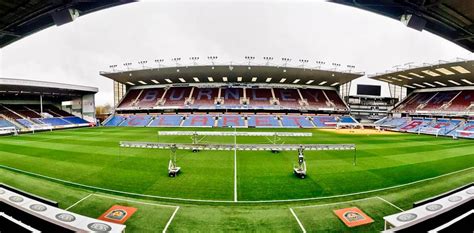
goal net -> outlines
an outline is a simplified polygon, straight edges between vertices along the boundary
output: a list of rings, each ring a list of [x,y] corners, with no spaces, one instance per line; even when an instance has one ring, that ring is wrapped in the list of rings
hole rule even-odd
[[[441,130],[441,128],[425,127],[421,127],[418,132],[418,134],[427,134],[436,135],[434,136],[438,137]]]
[[[5,135],[10,134],[17,135],[18,133],[18,132],[17,128],[13,127],[1,127],[0,130],[0,135]]]

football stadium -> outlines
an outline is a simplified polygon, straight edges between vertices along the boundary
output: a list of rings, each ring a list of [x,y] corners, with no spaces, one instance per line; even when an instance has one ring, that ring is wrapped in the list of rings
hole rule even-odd
[[[474,196],[474,60],[461,58],[445,58],[434,64],[410,64],[370,75],[354,66],[316,61],[317,66],[310,65],[310,60],[285,57],[262,57],[264,63],[256,62],[256,56],[246,56],[236,62],[221,62],[217,56],[182,58],[176,55],[167,66],[162,58],[111,66],[105,70],[97,70],[97,78],[113,83],[113,110],[101,121],[96,114],[96,96],[101,90],[93,86],[0,77],[0,232],[335,232],[473,232]],[[428,31],[469,51],[474,51],[474,4],[469,1],[369,1],[335,0],[326,4],[374,13],[403,22],[412,29]],[[61,26],[90,13],[134,5],[136,1],[0,1],[0,38],[0,48],[10,46],[25,37],[54,25]],[[380,97],[379,81],[388,87],[389,97]],[[368,77],[368,83],[356,84],[361,77]],[[356,96],[350,89],[357,89]]]

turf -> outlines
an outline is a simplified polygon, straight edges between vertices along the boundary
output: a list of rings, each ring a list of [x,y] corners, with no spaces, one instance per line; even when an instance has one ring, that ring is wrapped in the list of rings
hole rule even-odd
[[[205,151],[196,153],[179,150],[178,163],[184,172],[175,179],[167,177],[166,170],[169,154],[168,150],[138,149],[119,149],[118,142],[122,140],[174,142],[191,142],[190,137],[157,137],[157,129],[141,128],[87,128],[22,135],[14,137],[0,137],[0,181],[27,191],[59,202],[61,208],[66,208],[92,193],[93,195],[74,206],[70,211],[96,218],[111,206],[116,204],[137,207],[138,211],[127,223],[127,232],[154,232],[163,230],[176,206],[181,206],[167,231],[171,232],[226,232],[230,231],[279,232],[301,232],[300,228],[288,208],[293,208],[308,232],[377,232],[383,229],[383,216],[399,211],[376,196],[380,196],[403,209],[410,209],[413,202],[435,195],[474,181],[474,153],[474,144],[472,140],[456,140],[420,135],[404,134],[382,135],[344,135],[317,130],[293,130],[299,132],[313,132],[313,138],[282,138],[281,143],[355,143],[357,147],[357,166],[352,165],[353,153],[345,151],[306,152],[309,173],[307,179],[302,180],[293,176],[291,169],[296,160],[296,152],[283,152],[276,154],[268,152],[237,152],[238,196],[239,201],[279,200],[314,197],[323,199],[283,203],[201,203],[145,197],[139,198],[133,195],[112,195],[93,188],[80,187],[9,169],[4,166],[82,184],[128,192],[178,198],[232,201],[233,197],[234,152]],[[347,228],[332,214],[333,209],[358,206],[376,221],[372,224],[355,228]],[[454,174],[391,189],[342,197],[325,198],[331,196],[390,187],[450,173]],[[260,137],[239,137],[237,143],[268,143],[267,139]],[[233,143],[233,137],[207,137],[201,142],[218,143]]]
[[[227,232],[231,231],[252,232],[302,232],[288,208],[293,208],[308,232],[380,232],[383,228],[382,213],[389,214],[399,212],[394,208],[373,197],[380,196],[402,208],[409,209],[413,202],[442,193],[474,181],[474,169],[469,169],[464,171],[411,185],[389,190],[354,196],[302,202],[276,204],[268,203],[231,205],[223,203],[193,204],[170,202],[166,203],[158,201],[137,199],[126,197],[97,193],[71,208],[71,211],[95,218],[99,216],[110,207],[115,204],[135,207],[139,210],[126,223],[128,232],[158,232],[165,228],[165,219],[170,218],[173,208],[169,207],[155,206],[160,205],[172,206],[179,205],[180,208],[168,229],[169,232]],[[30,176],[0,168],[0,181],[21,189],[59,202],[61,208],[66,208],[92,193],[88,190],[84,190],[43,179]],[[340,223],[336,216],[331,213],[336,208],[344,208],[353,206],[358,206],[376,221],[372,225],[354,228],[349,228]],[[360,201],[363,197],[369,199]],[[109,198],[102,198],[103,194]],[[309,206],[312,208],[300,208]]]
[[[0,164],[6,166],[86,185],[127,192],[166,197],[205,200],[232,201],[234,193],[234,157],[232,151],[204,151],[196,153],[182,150],[178,152],[178,165],[182,167],[182,175],[172,180],[166,175],[170,151],[166,150],[125,148],[117,147],[120,140],[174,142],[191,142],[190,136],[157,137],[157,128],[128,128],[89,128],[39,133],[0,138]],[[428,178],[474,166],[474,143],[470,140],[455,140],[430,136],[406,134],[386,135],[343,135],[325,131],[292,129],[296,131],[312,132],[314,136],[309,138],[293,137],[282,138],[280,143],[353,143],[357,145],[357,166],[353,165],[353,151],[309,151],[305,152],[308,168],[308,177],[303,180],[296,178],[292,173],[292,168],[296,161],[296,153],[287,151],[276,154],[268,152],[237,152],[237,188],[239,201],[281,200],[333,196],[384,188]],[[238,137],[238,143],[269,143],[265,137]],[[201,142],[216,143],[233,143],[233,137],[207,137]]]

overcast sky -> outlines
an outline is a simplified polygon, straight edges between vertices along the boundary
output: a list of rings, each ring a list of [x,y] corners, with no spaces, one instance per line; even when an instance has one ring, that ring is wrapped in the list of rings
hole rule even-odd
[[[298,59],[309,59],[312,64],[317,60],[325,61],[329,64],[335,62],[344,65],[355,65],[357,70],[371,74],[389,69],[396,65],[412,62],[416,64],[441,60],[452,60],[458,57],[473,59],[472,53],[448,41],[427,32],[419,32],[404,26],[401,22],[365,11],[337,4],[314,0],[263,1],[237,0],[217,1],[190,1],[163,0],[159,1],[143,1],[103,10],[79,18],[72,23],[58,27],[54,26],[16,42],[0,50],[0,77],[42,80],[99,87],[99,92],[96,98],[97,104],[113,103],[112,81],[99,75],[100,70],[109,70],[109,65],[131,62],[138,68],[137,61],[161,58],[165,59],[165,64],[172,64],[170,58],[179,57],[185,60],[192,55],[201,57],[200,63],[208,63],[204,58],[210,55],[219,56],[219,62],[235,61],[239,62],[244,61],[244,56],[255,56],[259,61],[264,56],[273,56],[278,62],[282,56],[292,58],[295,66]],[[362,79],[354,83],[367,82],[376,83],[367,79]]]

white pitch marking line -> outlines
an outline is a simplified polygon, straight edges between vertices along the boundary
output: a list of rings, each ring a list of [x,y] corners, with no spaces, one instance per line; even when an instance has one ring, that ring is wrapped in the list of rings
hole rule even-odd
[[[239,201],[237,199],[237,144],[236,133],[234,136],[234,169],[234,202],[235,202]]]
[[[68,210],[72,208],[81,202],[93,195],[93,193],[92,193],[88,195],[78,201],[72,205],[65,209],[66,210]]]
[[[168,228],[175,216],[180,207],[178,205],[175,210],[167,223],[164,229],[163,228],[163,233],[164,233],[166,232]]]
[[[328,203],[315,205],[302,206],[294,207],[293,208],[311,208],[317,207],[328,206],[342,204],[346,203],[362,201],[372,199],[378,198],[376,197],[368,197],[366,198],[359,199],[353,200],[351,200],[339,202]]]
[[[102,191],[111,192],[116,194],[120,194],[131,195],[138,197],[146,197],[167,200],[190,201],[194,202],[211,203],[232,203],[234,200],[214,200],[192,199],[186,198],[168,197],[153,195],[142,194],[117,190],[110,189],[87,185],[65,180],[39,174],[3,165],[0,165],[0,168],[3,168],[7,170],[19,172],[32,175],[38,177],[59,182],[65,184],[71,184],[79,187],[93,189],[97,191]],[[319,197],[277,200],[238,201],[241,203],[267,203],[290,202],[306,201],[315,200],[322,200],[352,196],[371,193],[398,188],[415,184],[428,181],[437,179],[443,177],[474,169],[474,167],[471,167],[464,169],[429,178],[424,179],[399,185],[392,186],[378,189],[346,194]]]
[[[385,199],[381,197],[377,196],[375,197],[383,201],[397,209],[401,211],[405,211],[403,209],[399,207]]]
[[[292,214],[296,220],[303,233],[306,233],[306,231],[303,225],[292,208],[289,208]]]
[[[132,200],[132,199],[123,198],[119,198],[106,195],[98,194],[92,194],[95,196],[111,199],[116,200],[128,202],[140,204],[156,206],[171,208],[175,208],[178,206],[168,205],[161,204],[155,203],[145,202]]]

